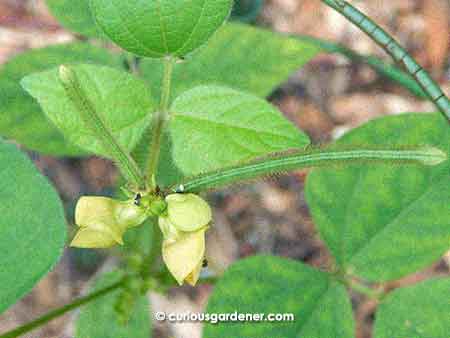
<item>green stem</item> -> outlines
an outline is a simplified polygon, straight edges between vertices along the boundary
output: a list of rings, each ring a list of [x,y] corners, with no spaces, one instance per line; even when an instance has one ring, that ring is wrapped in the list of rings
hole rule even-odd
[[[146,168],[147,168],[147,180],[149,180],[152,187],[154,189],[154,184],[153,180],[156,175],[156,172],[159,162],[161,147],[161,142],[165,125],[169,117],[169,105],[172,75],[174,64],[174,60],[170,55],[164,59],[164,71],[161,88],[161,98],[159,111],[154,113],[152,123],[152,139],[150,148],[150,152]]]
[[[95,292],[87,296],[78,299],[73,302],[62,307],[54,310],[28,323],[0,335],[0,338],[13,338],[18,337],[35,329],[42,326],[50,321],[63,315],[68,312],[107,294],[117,289],[123,285],[124,279],[116,283]]]
[[[87,96],[80,84],[77,76],[74,70],[66,66],[60,66],[59,73],[59,78],[61,83],[64,88],[67,95],[77,110],[85,126],[91,130],[97,137],[103,147],[117,164],[120,170],[129,182],[134,184],[138,188],[143,188],[145,183],[143,176],[137,164],[131,156],[119,143],[114,136],[112,132],[107,126],[100,115],[96,110],[94,106]]]
[[[341,269],[336,270],[329,275],[335,278],[334,279],[349,289],[363,295],[367,296],[368,298],[380,301],[386,294],[384,290],[377,290],[372,288],[368,286],[362,281],[357,277],[351,274],[346,273]]]
[[[424,146],[426,147],[413,148],[409,147],[406,148],[396,147],[385,149],[344,149],[346,148],[314,149],[292,153],[278,153],[268,157],[247,163],[245,163],[213,172],[202,174],[196,177],[189,178],[179,184],[168,189],[173,192],[198,192],[261,177],[305,168],[323,166],[345,166],[355,164],[365,164],[376,163],[396,165],[400,164],[435,165],[442,163],[447,159],[447,154],[437,148]]]
[[[373,289],[367,286],[356,280],[347,280],[346,285],[351,289],[361,294],[363,294],[369,298],[379,301],[383,294],[383,292]]]
[[[163,240],[162,233],[159,228],[157,219],[155,217],[153,222],[151,224],[147,224],[147,226],[152,226],[153,230],[149,239],[151,242],[151,247],[148,253],[143,256],[143,261],[148,263],[143,267],[141,273],[144,278],[149,277],[157,271],[160,267],[161,262],[157,259],[161,256],[161,249]]]

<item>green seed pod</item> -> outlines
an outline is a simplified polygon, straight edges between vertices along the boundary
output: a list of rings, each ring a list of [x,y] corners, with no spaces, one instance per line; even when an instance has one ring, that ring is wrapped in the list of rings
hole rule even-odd
[[[181,57],[191,52],[206,42],[211,36],[223,23],[231,12],[232,0],[151,0],[144,1],[134,0],[121,1],[101,0],[91,0],[91,8],[95,19],[98,25],[110,39],[126,50],[140,56],[159,58],[170,55]]]

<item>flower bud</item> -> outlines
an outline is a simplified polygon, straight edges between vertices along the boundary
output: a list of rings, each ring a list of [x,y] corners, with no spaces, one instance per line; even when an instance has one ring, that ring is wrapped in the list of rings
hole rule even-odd
[[[181,286],[185,282],[186,282],[193,286],[197,283],[202,266],[205,253],[205,236],[206,228],[204,228],[194,232],[184,232],[180,234],[176,241],[164,240],[163,242],[162,251],[163,259],[169,270]]]

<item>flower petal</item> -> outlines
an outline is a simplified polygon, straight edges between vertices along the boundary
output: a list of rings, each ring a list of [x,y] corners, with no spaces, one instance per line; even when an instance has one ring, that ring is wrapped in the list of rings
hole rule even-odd
[[[75,215],[75,223],[80,227],[87,227],[91,224],[95,224],[99,223],[106,224],[111,224],[116,222],[115,217],[115,208],[120,203],[113,199],[104,197],[90,196],[82,196],[79,200],[76,206]]]
[[[203,257],[202,259],[197,266],[185,279],[186,282],[192,286],[195,286],[199,278],[199,276],[203,266]]]
[[[169,270],[181,286],[191,273],[192,275],[187,281],[194,285],[198,279],[205,252],[205,235],[206,227],[196,232],[182,233],[174,243],[164,239],[162,249],[163,259]]]
[[[166,243],[172,242],[176,241],[180,234],[180,230],[179,232],[176,227],[171,223],[168,217],[164,216],[160,216],[158,219],[158,224],[160,228],[163,235],[164,240],[166,240]]]
[[[121,242],[121,238],[119,238],[120,242],[118,242],[118,239],[113,237],[110,233],[106,233],[101,231],[93,230],[89,228],[81,228],[77,233],[69,246],[83,248],[108,248],[113,246]]]
[[[212,219],[212,213],[208,203],[198,196],[194,194],[172,194],[166,197],[166,201],[168,205],[168,213],[170,221],[180,230],[188,232],[195,231],[207,225]]]
[[[77,225],[81,228],[72,242],[72,246],[95,248],[96,247],[101,248],[110,247],[118,243],[123,244],[122,236],[126,228],[119,224],[115,215],[116,209],[122,204],[114,199],[103,197],[93,197],[89,196],[80,198],[77,204],[75,212],[75,220]]]
[[[115,210],[115,214],[117,221],[121,228],[126,229],[131,227],[135,227],[141,224],[146,220],[148,216],[144,209],[139,207],[135,205],[133,201],[127,201],[125,202],[120,202],[116,204]]]

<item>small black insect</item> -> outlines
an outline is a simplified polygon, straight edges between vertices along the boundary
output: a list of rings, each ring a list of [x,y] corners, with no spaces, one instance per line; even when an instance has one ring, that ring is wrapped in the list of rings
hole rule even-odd
[[[205,259],[203,259],[202,266],[204,268],[208,267],[208,261],[205,257]]]
[[[134,204],[137,206],[140,206],[140,204],[142,196],[140,193],[137,193],[134,200]]]

